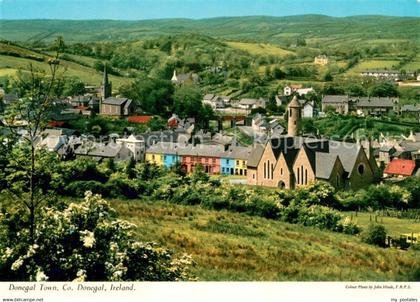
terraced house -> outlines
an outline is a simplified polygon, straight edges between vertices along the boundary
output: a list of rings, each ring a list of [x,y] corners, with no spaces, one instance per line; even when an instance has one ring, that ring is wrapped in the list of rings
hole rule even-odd
[[[213,175],[221,174],[226,175],[246,175],[247,171],[247,159],[250,153],[250,148],[232,146],[228,149],[221,145],[206,145],[202,144],[196,145],[180,143],[171,143],[159,142],[149,147],[146,151],[146,161],[166,168],[169,168],[179,162],[183,168],[188,173],[192,173],[197,165],[201,165],[206,173]]]

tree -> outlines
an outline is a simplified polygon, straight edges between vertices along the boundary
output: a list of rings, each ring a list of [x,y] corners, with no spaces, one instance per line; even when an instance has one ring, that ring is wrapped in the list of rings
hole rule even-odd
[[[54,48],[56,51],[55,57],[48,60],[50,70],[48,74],[29,65],[29,73],[18,72],[16,81],[14,84],[20,98],[19,102],[15,102],[7,108],[5,115],[7,123],[12,134],[17,138],[21,137],[16,131],[15,124],[24,121],[22,128],[28,133],[22,137],[25,147],[21,149],[29,160],[28,167],[22,167],[16,166],[16,173],[22,172],[24,179],[20,182],[21,188],[14,186],[14,193],[18,202],[24,205],[29,212],[29,234],[33,242],[35,232],[37,211],[44,199],[42,192],[38,186],[38,176],[37,172],[39,156],[36,147],[36,143],[46,126],[53,107],[53,102],[60,90],[56,88],[62,85],[63,77],[59,75],[59,57],[60,53],[65,47],[63,39],[59,37],[54,44]]]
[[[333,81],[333,77],[331,73],[332,72],[327,72],[324,76],[324,81],[330,82]]]
[[[360,96],[358,97],[366,96],[366,91],[361,85],[355,84],[353,84],[349,86],[347,90],[349,96]]]
[[[370,91],[369,95],[375,97],[397,97],[399,94],[396,85],[390,82],[383,82],[373,86],[370,90]]]
[[[120,88],[120,94],[135,101],[140,108],[145,112],[151,114],[165,115],[169,114],[173,105],[172,95],[174,90],[172,83],[168,80],[150,78],[144,75],[140,75],[135,81]]]
[[[362,241],[369,244],[376,245],[382,247],[386,247],[386,238],[387,234],[384,226],[376,224],[370,224],[368,228],[362,235]]]
[[[86,91],[84,83],[78,78],[70,78],[72,79],[67,79],[64,90],[64,95],[69,96],[73,96],[84,95]]]
[[[14,226],[24,222],[18,212],[7,216],[0,215],[0,230],[7,230],[0,233],[0,280],[40,281],[172,281],[189,279],[189,268],[192,263],[190,256],[185,255],[178,259],[174,259],[168,250],[158,247],[153,244],[136,241],[132,232],[136,226],[128,222],[118,219],[116,212],[98,195],[87,192],[83,203],[72,203],[63,208],[50,207],[41,209],[40,214],[41,220],[32,240],[27,232],[16,232]]]
[[[278,66],[274,67],[273,72],[273,77],[276,79],[281,80],[279,79],[284,79],[286,74],[285,73],[285,72],[278,67],[276,67]]]

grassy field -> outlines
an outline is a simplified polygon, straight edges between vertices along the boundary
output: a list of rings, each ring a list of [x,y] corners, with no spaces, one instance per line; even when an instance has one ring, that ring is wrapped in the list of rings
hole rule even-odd
[[[267,44],[261,43],[255,43],[233,42],[225,42],[231,47],[246,51],[254,55],[271,55],[281,57],[294,54],[294,52],[283,49],[274,45]]]
[[[414,275],[420,273],[419,252],[377,248],[361,243],[359,237],[321,231],[316,229],[233,213],[204,210],[200,207],[176,205],[160,202],[113,200],[112,205],[119,213],[121,218],[131,221],[137,225],[136,235],[140,240],[156,242],[161,245],[173,249],[176,254],[189,253],[197,263],[192,272],[201,280],[224,280],[228,281],[251,280],[265,281],[270,280],[292,281],[297,280],[340,280],[351,281],[374,280],[378,281],[415,279]],[[402,226],[407,222],[397,220]],[[360,219],[365,219],[366,215],[359,215]]]
[[[399,61],[395,60],[366,60],[361,62],[349,70],[348,69],[347,74],[357,74],[367,69],[393,69],[395,65],[396,66],[398,65]]]
[[[389,217],[377,216],[377,223],[382,224],[386,229],[388,234],[393,237],[397,237],[402,234],[407,233],[416,233],[420,232],[420,223],[413,220],[405,219],[400,219],[393,217]],[[371,223],[375,221],[375,214],[365,213],[357,213],[357,218],[354,213],[347,212],[346,215],[349,216],[353,215],[353,221],[357,224],[365,228]]]
[[[12,56],[0,55],[0,75],[6,75],[15,76],[17,69],[28,70],[30,63],[36,68],[48,72],[49,66],[46,61],[42,62],[33,60],[32,59],[16,57]],[[63,60],[61,60],[61,64],[63,67],[62,72],[65,68],[65,76],[75,76],[80,78],[84,82],[90,85],[98,85],[101,83],[103,75],[92,68],[87,67],[76,63]],[[117,88],[122,85],[129,82],[131,80],[128,78],[118,77],[111,75],[110,79],[113,83],[113,88]]]

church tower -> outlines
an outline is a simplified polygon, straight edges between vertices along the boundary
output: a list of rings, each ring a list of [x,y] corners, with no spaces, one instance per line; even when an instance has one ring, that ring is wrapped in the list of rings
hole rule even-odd
[[[301,128],[301,124],[302,112],[301,114],[302,107],[298,100],[296,96],[295,95],[290,103],[289,103],[287,108],[288,112],[288,135],[291,136],[296,136],[300,135]]]
[[[104,100],[112,95],[112,84],[113,83],[109,82],[107,68],[105,63],[104,68],[104,73],[103,80],[101,88],[101,94],[102,100]]]

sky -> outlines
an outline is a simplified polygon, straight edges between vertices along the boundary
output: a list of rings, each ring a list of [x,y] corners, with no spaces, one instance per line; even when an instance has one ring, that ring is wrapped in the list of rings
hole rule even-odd
[[[242,16],[257,15],[280,16],[308,14],[320,14],[339,17],[357,15],[420,16],[420,0],[0,0],[0,19],[109,19],[132,20],[171,18],[185,18],[198,19],[225,16]]]

